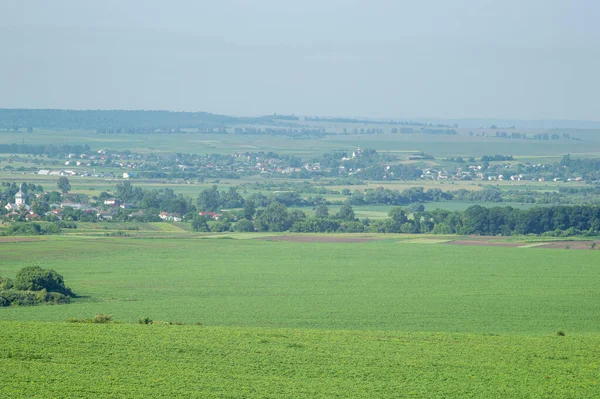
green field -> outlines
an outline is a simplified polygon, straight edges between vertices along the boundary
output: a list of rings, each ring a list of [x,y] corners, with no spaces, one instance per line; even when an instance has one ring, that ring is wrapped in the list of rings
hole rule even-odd
[[[100,135],[90,131],[72,130],[37,130],[32,133],[17,132],[0,132],[0,143],[51,144],[89,145],[93,150],[104,149],[118,150],[125,149],[140,153],[172,154],[179,152],[194,153],[198,154],[272,151],[283,154],[292,154],[305,158],[333,151],[348,151],[360,147],[401,154],[422,151],[438,157],[457,156],[467,157],[472,156],[478,157],[496,153],[513,155],[524,161],[559,159],[565,154],[581,156],[598,156],[600,152],[600,140],[596,130],[585,130],[572,134],[582,140],[518,140],[505,138],[469,136],[470,129],[458,129],[458,135],[406,134],[339,134],[329,135],[322,138],[295,139],[288,137],[260,135],[182,133],[178,134],[116,134]],[[339,124],[318,124],[314,127],[323,127],[330,131],[342,130]],[[488,136],[494,136],[496,131],[487,131]],[[382,126],[372,125],[377,128]]]
[[[600,395],[598,383],[600,348],[598,334],[565,337],[432,333],[204,327],[200,326],[110,325],[82,325],[62,323],[34,323],[0,322],[0,396],[7,398],[342,398],[594,398]]]
[[[0,243],[0,276],[14,277],[17,270],[29,264],[57,269],[80,297],[68,305],[0,308],[0,398],[68,398],[213,397],[217,398],[344,397],[447,397],[591,398],[600,395],[598,384],[600,345],[600,275],[597,251],[447,245],[439,237],[427,244],[423,237],[385,235],[385,239],[360,243],[283,242],[251,239],[256,234],[231,235],[234,239],[203,239],[172,224],[139,224],[132,238],[88,237],[94,226],[83,225],[77,235],[48,237],[38,240]],[[106,325],[67,323],[68,318],[89,318],[98,313],[110,314],[119,323]],[[135,325],[142,316],[186,325]],[[156,238],[141,238],[151,232]]]
[[[67,306],[46,306],[0,309],[3,320],[36,321],[64,321],[71,317],[90,317],[100,312],[111,314],[117,321],[134,322],[143,316],[166,321],[226,326],[239,326],[489,333],[551,334],[560,328],[572,332],[597,332],[600,328],[600,274],[597,268],[598,252],[538,249],[475,247],[447,245],[399,245],[397,239],[357,243],[276,242],[255,240],[106,238],[61,237],[57,239],[29,242],[1,243],[0,275],[12,277],[19,268],[33,264],[54,268],[62,273],[73,290],[84,297]],[[180,229],[167,233],[186,233]]]
[[[600,333],[600,275],[597,251],[526,248],[475,247],[444,244],[439,238],[426,245],[422,237],[386,235],[384,240],[359,243],[286,242],[248,239],[258,235],[232,235],[235,239],[207,239],[188,233],[161,229],[154,232],[167,238],[86,238],[83,225],[79,236],[56,236],[34,241],[0,243],[0,276],[13,277],[20,267],[39,264],[57,270],[80,297],[68,305],[0,308],[0,398],[68,398],[213,397],[217,398],[344,397],[440,397],[591,398],[600,395],[599,379]],[[121,323],[104,325],[67,323],[68,318],[89,318],[98,313],[108,314]],[[186,325],[146,325],[134,324],[143,316]],[[140,235],[157,227],[152,224],[139,224]]]

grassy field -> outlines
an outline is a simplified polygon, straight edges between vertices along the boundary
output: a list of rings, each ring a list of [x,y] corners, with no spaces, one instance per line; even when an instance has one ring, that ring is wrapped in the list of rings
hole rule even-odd
[[[600,321],[598,251],[448,245],[439,237],[428,241],[422,236],[384,236],[383,240],[359,243],[280,242],[258,234],[233,234],[206,239],[183,231],[175,225],[139,223],[136,234],[155,233],[157,238],[87,237],[93,226],[82,225],[77,236],[58,236],[29,241],[0,243],[0,275],[13,277],[20,267],[36,264],[56,269],[80,297],[68,305],[0,308],[0,398],[144,398],[148,397],[249,398],[410,398],[485,398],[591,398],[599,396]],[[88,318],[102,311],[122,323],[102,325],[65,322],[69,317]],[[135,325],[142,316],[186,325]]]
[[[597,334],[560,337],[468,334],[350,331],[143,325],[82,325],[63,323],[36,323],[0,322],[0,396],[7,398],[375,398],[591,398],[600,396],[598,380],[600,338]]]
[[[268,235],[238,234],[205,237],[184,231],[178,225],[138,223],[134,238],[88,237],[98,225],[101,231],[112,224],[82,226],[74,236],[54,236],[18,242],[0,242],[0,276],[14,277],[17,270],[30,264],[57,269],[80,297],[68,305],[0,308],[0,398],[144,398],[148,397],[283,398],[495,397],[528,398],[591,398],[599,396],[600,316],[600,275],[597,251],[449,245],[440,237],[385,235],[382,240],[350,243],[286,242],[268,240]],[[98,313],[110,314],[120,324],[67,323],[68,318],[89,318]],[[186,325],[135,325],[142,316]]]
[[[68,306],[50,306],[0,309],[2,320],[35,321],[64,321],[71,317],[90,317],[100,312],[107,313],[124,322],[134,322],[143,316],[169,321],[189,323],[200,322],[205,325],[454,332],[551,334],[560,328],[570,332],[597,332],[600,326],[600,306],[596,298],[600,292],[600,274],[596,266],[598,256],[596,251],[581,251],[453,246],[444,244],[432,245],[398,245],[398,238],[362,243],[306,243],[245,240],[166,239],[61,237],[42,241],[1,243],[0,276],[12,276],[24,265],[37,264],[59,270],[74,291],[85,297]],[[167,234],[186,233],[181,229]]]

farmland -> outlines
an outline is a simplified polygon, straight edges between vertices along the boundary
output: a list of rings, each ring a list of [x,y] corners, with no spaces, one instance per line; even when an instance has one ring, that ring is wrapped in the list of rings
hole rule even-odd
[[[191,396],[204,397],[428,397],[435,396],[458,397],[506,396],[515,397],[593,397],[599,393],[597,356],[600,340],[598,251],[579,250],[507,247],[449,245],[442,240],[416,240],[409,236],[373,236],[366,242],[270,241],[268,235],[231,235],[232,239],[211,239],[172,229],[150,230],[153,226],[141,224],[136,236],[127,238],[91,237],[83,230],[77,235],[0,243],[0,276],[12,276],[21,266],[36,264],[59,270],[79,297],[69,305],[2,308],[0,314],[0,395],[13,398],[28,397],[34,387],[41,397],[155,397]],[[66,323],[68,318],[87,318],[101,312],[124,324],[95,325]],[[185,325],[132,325],[142,316]],[[144,230],[154,231],[155,238],[143,238]],[[561,329],[567,336],[555,335]]]
[[[428,398],[435,397],[458,398],[504,397],[517,398],[591,398],[599,395],[598,378],[599,338],[597,334],[560,337],[442,333],[424,333],[223,327],[131,325],[80,325],[61,323],[0,322],[0,341],[11,342],[11,347],[0,350],[0,396],[17,399],[34,397],[45,398],[164,398],[183,397],[206,398],[281,398],[285,397],[308,398]]]
[[[0,276],[14,278],[19,269],[35,265],[58,271],[77,295],[68,305],[10,306],[0,308],[0,398],[101,398],[178,397],[317,398],[462,397],[566,398],[599,397],[600,275],[598,268],[598,192],[595,160],[600,152],[600,140],[593,130],[524,129],[529,139],[497,136],[495,130],[458,128],[451,134],[425,134],[418,125],[412,134],[399,134],[396,125],[305,120],[302,125],[319,133],[296,137],[238,132],[258,126],[231,125],[228,132],[157,129],[146,134],[104,133],[81,129],[37,129],[0,132],[0,145],[20,152],[0,154],[0,175],[2,200],[12,204],[23,182],[29,203],[41,212],[33,222],[24,214],[5,212],[0,236]],[[19,236],[36,224],[55,235]],[[56,193],[58,175],[69,175],[69,188]],[[95,315],[110,315],[108,324],[88,323]],[[64,145],[63,152],[49,151],[45,144]],[[278,128],[286,129],[298,122],[284,120]],[[71,155],[72,146],[90,146]],[[485,201],[490,210],[473,207]],[[485,237],[459,234],[505,234]],[[359,169],[380,172],[357,175]]]
[[[31,242],[3,243],[0,276],[12,275],[23,265],[37,264],[61,271],[73,289],[84,297],[71,305],[2,309],[2,320],[35,321],[64,321],[71,317],[88,317],[98,313],[107,313],[124,322],[134,322],[143,316],[175,322],[191,323],[198,322],[209,325],[340,329],[551,334],[559,329],[575,332],[596,332],[599,324],[597,298],[600,276],[595,265],[597,251],[580,251],[438,245],[400,244],[398,238],[359,243],[307,243],[243,240],[160,239],[63,237],[56,239]]]

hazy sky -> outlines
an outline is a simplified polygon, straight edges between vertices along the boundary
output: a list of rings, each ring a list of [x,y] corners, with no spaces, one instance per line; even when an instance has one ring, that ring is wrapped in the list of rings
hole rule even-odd
[[[289,0],[178,0],[91,0],[4,0],[0,2],[0,108],[157,109],[202,111],[238,115],[281,114],[410,118],[431,117],[447,118],[476,117],[538,119],[600,119],[600,2],[596,0]]]

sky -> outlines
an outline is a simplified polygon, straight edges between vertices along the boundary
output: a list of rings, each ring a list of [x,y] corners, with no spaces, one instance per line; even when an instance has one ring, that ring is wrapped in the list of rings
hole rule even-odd
[[[484,118],[600,120],[598,101],[600,90],[600,3],[595,0],[425,0],[213,0],[109,0],[97,1],[65,0],[0,1],[0,108],[135,109],[162,109],[180,111],[200,111],[242,116],[281,114],[408,119],[427,118]]]

